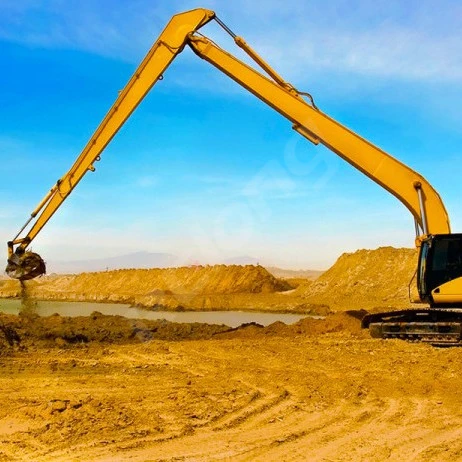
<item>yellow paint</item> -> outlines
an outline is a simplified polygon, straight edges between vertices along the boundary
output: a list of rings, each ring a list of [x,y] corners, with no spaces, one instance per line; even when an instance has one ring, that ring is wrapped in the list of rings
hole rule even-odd
[[[442,304],[461,303],[462,299],[462,277],[459,277],[443,284],[436,288],[432,292],[432,296],[434,304]]]

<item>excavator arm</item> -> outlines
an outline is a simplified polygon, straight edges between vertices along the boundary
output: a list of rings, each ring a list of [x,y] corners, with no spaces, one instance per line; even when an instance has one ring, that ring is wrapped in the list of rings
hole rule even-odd
[[[100,155],[105,148],[156,82],[163,78],[163,73],[174,59],[183,49],[191,33],[197,30],[214,18],[215,12],[204,9],[197,9],[178,14],[172,18],[126,85],[71,168],[51,189],[34,210],[28,220],[12,241],[8,241],[8,264],[6,268],[7,274],[11,277],[23,280],[31,279],[45,273],[45,264],[39,255],[32,252],[25,252],[28,246],[41,230],[88,171],[95,171],[94,163],[100,160]],[[20,236],[32,221],[33,223],[24,238]]]
[[[8,242],[8,260],[7,273],[12,277],[23,280],[33,278],[45,272],[44,261],[36,254],[25,250],[72,191],[87,171],[95,171],[94,163],[99,160],[102,152],[123,124],[173,60],[187,45],[199,56],[227,75],[289,120],[295,130],[314,144],[323,144],[398,198],[410,211],[416,222],[417,245],[429,234],[450,233],[449,220],[444,206],[437,192],[422,176],[369,142],[320,111],[309,96],[309,102],[303,98],[303,94],[281,77],[239,37],[221,22],[211,10],[197,9],[176,15],[171,20],[131,78],[72,167],[53,187],[32,213],[30,218],[12,241]],[[234,39],[235,43],[247,53],[261,69],[258,71],[239,60],[196,31],[214,18]],[[33,223],[25,237],[19,237],[32,221]]]
[[[312,104],[308,104],[293,86],[285,82],[239,37],[234,36],[236,44],[242,48],[269,74],[271,78],[266,77],[220,48],[204,36],[192,36],[187,43],[199,56],[209,62],[292,122],[294,129],[314,144],[321,143],[394,195],[406,206],[414,217],[419,228],[416,236],[418,240],[429,234],[442,234],[450,232],[449,218],[439,194],[422,176],[390,155],[323,113]]]

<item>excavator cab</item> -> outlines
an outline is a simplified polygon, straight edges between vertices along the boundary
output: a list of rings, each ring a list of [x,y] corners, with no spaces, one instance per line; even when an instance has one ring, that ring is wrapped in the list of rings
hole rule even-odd
[[[462,234],[439,234],[430,236],[422,242],[420,250],[417,277],[417,281],[420,298],[434,307],[442,306],[450,304],[452,307],[460,305],[460,300],[462,300],[462,279],[457,279],[462,277]]]
[[[427,237],[421,242],[417,275],[418,290],[421,301],[429,304],[431,308],[407,309],[376,313],[370,313],[363,317],[361,324],[363,328],[369,328],[372,337],[379,338],[400,338],[414,341],[419,340],[437,345],[462,345],[462,234],[434,234]]]

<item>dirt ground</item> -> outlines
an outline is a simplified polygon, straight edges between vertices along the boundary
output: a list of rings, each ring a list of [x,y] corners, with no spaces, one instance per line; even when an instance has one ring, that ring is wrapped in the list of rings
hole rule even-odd
[[[359,328],[359,321],[344,314],[329,315],[326,320],[303,320],[292,326],[277,323],[265,328],[251,325],[231,330],[223,326],[181,325],[157,321],[135,321],[95,314],[88,318],[63,318],[59,316],[38,319],[33,316],[0,316],[0,461],[306,461],[453,461],[462,459],[462,390],[460,386],[460,366],[462,350],[458,348],[439,349],[428,345],[372,339]]]

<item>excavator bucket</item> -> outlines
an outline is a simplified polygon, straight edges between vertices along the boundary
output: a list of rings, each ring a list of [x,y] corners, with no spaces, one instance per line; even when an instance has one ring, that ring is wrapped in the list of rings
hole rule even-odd
[[[28,251],[21,255],[14,254],[8,259],[8,263],[5,271],[9,277],[23,281],[35,278],[46,273],[46,266],[44,260],[36,253]]]

